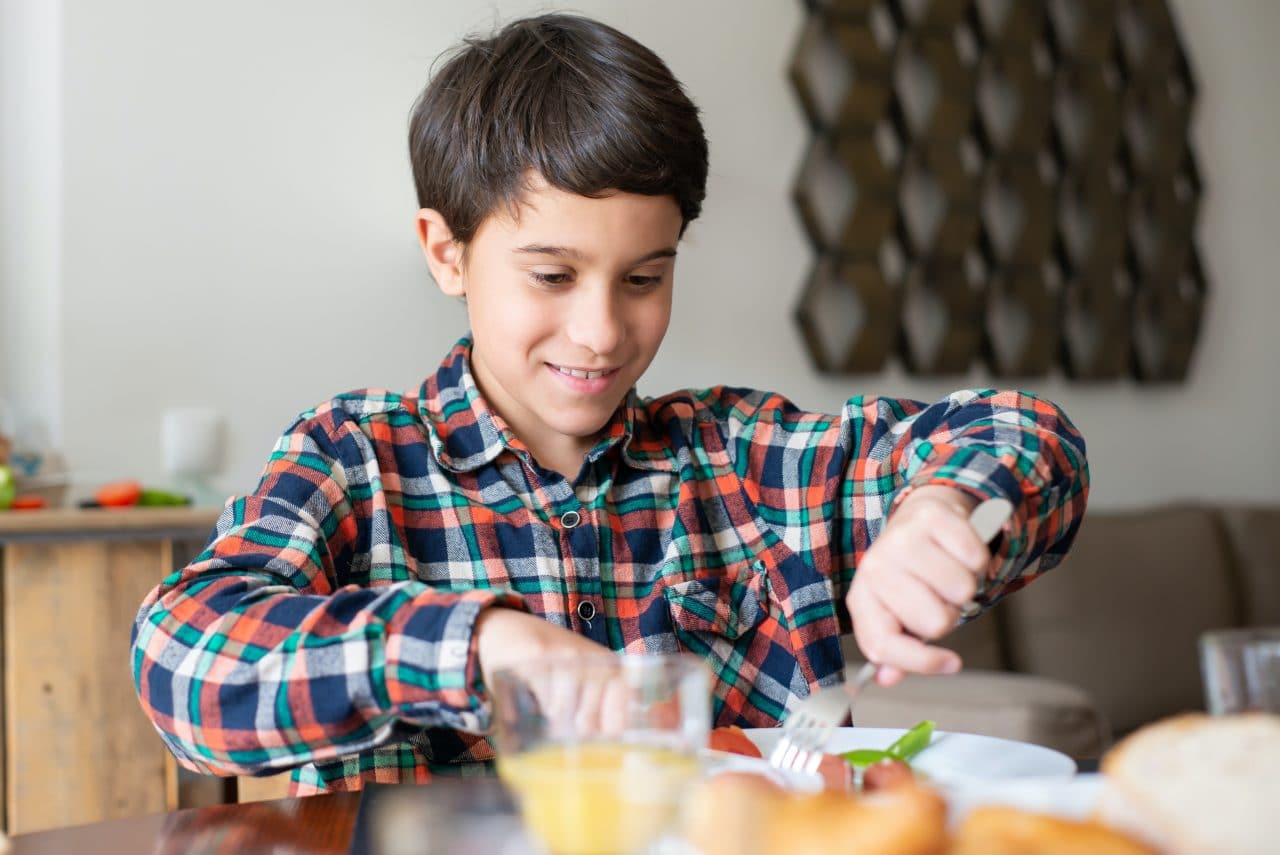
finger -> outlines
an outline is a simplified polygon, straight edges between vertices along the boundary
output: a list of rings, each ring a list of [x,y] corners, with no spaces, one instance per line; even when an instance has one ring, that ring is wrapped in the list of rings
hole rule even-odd
[[[917,552],[910,560],[907,572],[921,581],[941,600],[951,605],[959,607],[972,600],[977,590],[977,574],[935,543],[927,543],[920,546]]]
[[[859,585],[856,578],[847,600],[847,605],[856,641],[859,649],[868,661],[882,665],[881,650],[882,639],[902,632],[902,628],[892,613],[886,608],[866,585]]]
[[[968,518],[945,513],[931,527],[931,539],[956,560],[975,574],[981,572],[990,560],[991,554],[987,544],[982,541],[976,531],[968,522]]]
[[[848,602],[855,638],[862,653],[868,660],[878,665],[877,680],[888,686],[900,680],[902,672],[923,673],[954,673],[963,665],[960,657],[952,651],[927,644],[907,634],[892,611],[869,590],[862,588],[851,591]]]
[[[882,586],[876,593],[886,609],[890,611],[905,631],[921,639],[930,640],[939,638],[951,631],[959,619],[959,610],[938,596],[933,589],[912,573],[903,572],[896,575],[888,584]]]
[[[957,673],[962,665],[959,655],[952,651],[933,645],[927,644],[919,639],[903,633],[881,639],[880,646],[882,657],[881,667],[897,668],[903,672],[927,674]],[[888,679],[894,676],[891,670],[885,678]]]
[[[553,675],[545,675],[530,678],[530,685],[542,714],[547,721],[550,732],[557,739],[562,736],[567,736],[565,722],[572,721],[574,693],[569,690],[564,680],[556,680]]]
[[[897,667],[889,665],[883,665],[878,667],[876,674],[876,682],[880,685],[886,687],[891,687],[901,682],[905,678],[906,673]]]
[[[630,689],[622,675],[610,680],[605,688],[600,707],[600,729],[602,734],[608,736],[619,736],[628,728],[629,722],[628,718]]]
[[[590,736],[601,735],[603,700],[610,680],[606,678],[602,679],[588,676],[582,680],[573,719],[575,731],[579,736]]]

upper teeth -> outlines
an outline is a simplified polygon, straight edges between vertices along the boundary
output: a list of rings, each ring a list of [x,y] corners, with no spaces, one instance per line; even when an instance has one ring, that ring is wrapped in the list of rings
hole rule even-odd
[[[557,366],[557,369],[560,373],[586,379],[592,379],[597,378],[606,373],[604,370],[592,371],[580,370],[568,368],[561,366]]]

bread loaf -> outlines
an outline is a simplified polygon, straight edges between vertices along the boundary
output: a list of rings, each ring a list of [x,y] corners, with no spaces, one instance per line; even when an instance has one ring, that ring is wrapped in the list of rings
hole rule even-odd
[[[1099,819],[1148,839],[1170,855],[1207,855],[1214,852],[1235,855],[1269,855],[1280,851],[1280,715],[1253,713],[1230,716],[1182,715],[1145,726],[1119,742],[1103,759],[1101,769],[1106,778],[1106,791],[1098,806]]]

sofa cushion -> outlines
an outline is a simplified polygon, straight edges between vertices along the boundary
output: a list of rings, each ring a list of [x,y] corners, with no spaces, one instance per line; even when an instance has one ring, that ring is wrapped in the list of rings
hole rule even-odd
[[[1118,735],[1148,721],[1180,711],[1204,708],[1196,640],[1203,631],[1237,623],[1236,598],[1223,536],[1213,513],[1195,507],[1168,507],[1155,510],[1087,515],[1067,559],[1058,567],[1001,604],[1013,669],[1054,678],[1083,687],[1100,706]]]
[[[963,660],[965,669],[1002,670],[1007,667],[1000,640],[1001,630],[997,613],[989,612],[958,627],[946,637],[941,640],[941,644],[959,653]]]
[[[1232,553],[1240,585],[1243,622],[1247,625],[1280,626],[1280,508],[1256,506],[1234,506],[1222,508],[1221,516],[1232,547]]]
[[[908,727],[925,718],[933,719],[940,730],[979,734],[1023,741],[1054,748],[1077,759],[1096,758],[1108,747],[1110,735],[1105,718],[1083,690],[1056,680],[1024,674],[975,670],[966,670],[951,676],[909,676],[899,685],[887,688],[870,684],[858,698],[853,711],[855,725],[871,727]]]

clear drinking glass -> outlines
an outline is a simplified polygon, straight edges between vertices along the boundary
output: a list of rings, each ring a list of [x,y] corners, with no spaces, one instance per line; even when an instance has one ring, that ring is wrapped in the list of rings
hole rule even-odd
[[[1280,712],[1280,627],[1214,630],[1203,634],[1199,641],[1201,665],[1207,708],[1214,715],[1253,711]]]
[[[517,799],[527,832],[554,855],[636,855],[678,826],[680,805],[698,774],[698,751],[705,746],[710,726],[710,676],[703,661],[688,655],[607,655],[597,657],[547,660],[497,672],[491,680],[498,773]]]

